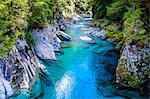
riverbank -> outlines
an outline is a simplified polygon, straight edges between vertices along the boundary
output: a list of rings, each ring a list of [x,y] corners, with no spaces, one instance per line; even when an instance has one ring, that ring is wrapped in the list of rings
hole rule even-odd
[[[52,98],[89,98],[91,99],[96,98],[100,99],[107,98],[121,99],[130,98],[147,98],[148,96],[140,90],[138,91],[134,89],[122,88],[118,87],[115,82],[116,77],[115,74],[116,69],[119,57],[119,53],[116,50],[114,45],[109,43],[109,42],[96,38],[90,34],[85,33],[85,28],[89,28],[90,23],[91,25],[91,19],[89,22],[86,18],[85,20],[81,20],[74,25],[67,29],[65,32],[73,37],[75,41],[67,42],[65,42],[66,46],[70,46],[63,49],[64,54],[56,53],[56,56],[58,60],[57,62],[45,60],[43,60],[43,63],[51,74],[51,76],[56,83],[53,87],[51,86],[47,86],[46,84],[42,83],[43,84],[44,92],[42,96],[40,96],[41,98],[46,99],[47,97]],[[81,39],[79,38],[84,36],[88,37],[90,38],[96,42],[95,44],[91,43],[86,40]],[[49,90],[51,91],[46,91]]]
[[[30,94],[31,86],[35,84],[35,80],[37,79],[40,72],[46,74],[46,70],[45,66],[41,64],[39,58],[42,59],[49,59],[56,60],[55,55],[55,51],[59,51],[60,47],[60,44],[61,40],[57,37],[60,36],[64,39],[66,39],[71,40],[70,36],[60,31],[61,29],[65,29],[72,24],[75,20],[68,21],[65,21],[62,15],[59,15],[58,19],[56,20],[59,21],[54,23],[54,24],[49,25],[42,29],[31,30],[33,40],[36,41],[35,44],[36,45],[29,45],[26,38],[24,38],[17,40],[17,44],[14,47],[12,52],[7,54],[5,57],[1,57],[0,60],[0,77],[2,77],[1,82],[2,88],[0,92],[1,93],[0,97],[5,98],[15,94],[21,93],[28,97],[30,96]]]
[[[15,96],[14,95],[15,99],[26,98],[35,98],[39,97],[45,99],[47,99],[47,97],[56,98],[78,97],[83,98],[89,97],[92,98],[117,98],[121,99],[128,98],[148,98],[145,92],[142,93],[143,90],[135,92],[136,89],[129,89],[126,87],[121,89],[115,83],[118,76],[116,76],[116,68],[118,68],[118,64],[119,54],[114,45],[115,40],[111,39],[106,39],[107,31],[93,26],[92,19],[90,18],[80,18],[76,23],[71,25],[65,26],[61,26],[57,24],[50,25],[42,29],[33,30],[33,36],[36,42],[35,41],[34,49],[32,48],[35,57],[39,64],[36,70],[31,67],[28,67],[24,70],[27,70],[27,74],[22,75],[28,75],[30,79],[25,81],[26,85],[31,84],[27,87],[22,85],[18,85],[21,87],[15,87],[20,90]],[[28,45],[25,42],[27,41],[19,41],[18,45],[19,47],[19,53],[28,59],[30,54],[26,54],[27,51],[25,50]],[[13,89],[10,87],[5,97],[11,93],[10,96],[13,92]],[[67,30],[63,32],[59,28],[65,27]],[[33,70],[39,72],[34,73]],[[30,75],[35,74],[35,77]],[[61,24],[64,24],[62,20]],[[23,67],[27,65],[26,64],[25,63]],[[30,80],[32,82],[26,82]],[[28,49],[31,50],[30,46]],[[36,64],[35,60],[34,63],[32,64]],[[28,65],[32,66],[31,64],[27,64]],[[32,60],[27,60],[32,62]],[[90,91],[93,90],[93,93]]]

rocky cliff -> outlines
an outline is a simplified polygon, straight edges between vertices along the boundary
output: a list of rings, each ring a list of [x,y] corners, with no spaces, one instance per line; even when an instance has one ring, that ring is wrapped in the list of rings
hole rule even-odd
[[[121,54],[118,64],[116,71],[116,82],[126,86],[130,86],[134,87],[141,86],[143,83],[148,82],[149,77],[149,73],[150,69],[149,70],[150,63],[149,65],[150,61],[149,62],[150,58],[150,49],[148,48],[144,48],[138,47],[135,45],[125,45],[122,52],[121,53]]]
[[[105,39],[107,41],[111,43],[116,44],[116,48],[120,53],[120,57],[118,61],[118,65],[116,69],[116,83],[120,84],[122,86],[134,88],[140,88],[144,86],[148,87],[147,85],[143,85],[149,82],[149,78],[150,78],[149,74],[150,68],[149,69],[150,63],[150,54],[149,43],[145,43],[147,44],[143,46],[139,46],[131,43],[128,43],[124,41],[123,40],[118,43],[116,42],[115,38],[107,38],[107,33],[108,35],[109,31],[103,28],[99,29],[101,28],[94,27],[84,28],[85,34],[89,34],[93,35],[93,36],[101,39]]]
[[[0,99],[4,99],[8,97],[18,93],[24,90],[28,91],[31,90],[32,86],[35,82],[35,80],[39,78],[39,74],[42,75],[43,79],[44,80],[50,78],[44,78],[49,76],[49,74],[46,70],[45,66],[41,64],[39,58],[41,59],[45,59],[56,60],[55,53],[55,51],[60,51],[60,44],[62,40],[71,40],[71,37],[63,32],[64,30],[73,23],[73,21],[65,21],[62,15],[59,15],[58,19],[55,20],[53,24],[50,24],[45,27],[42,29],[36,29],[32,30],[33,37],[35,41],[35,45],[33,46],[28,45],[26,39],[24,38],[18,40],[16,45],[14,47],[12,52],[8,53],[5,57],[1,58],[0,59]],[[62,30],[63,30],[63,31],[59,31]]]
[[[0,85],[0,98],[3,99],[4,99],[9,96],[18,91],[24,89],[29,89],[30,87],[33,83],[36,78],[37,73],[40,68],[43,68],[43,65],[41,64],[40,63],[34,52],[33,48],[31,47],[27,44],[25,39],[22,39],[18,40],[16,45],[14,47],[12,52],[7,55],[3,58],[0,59]]]

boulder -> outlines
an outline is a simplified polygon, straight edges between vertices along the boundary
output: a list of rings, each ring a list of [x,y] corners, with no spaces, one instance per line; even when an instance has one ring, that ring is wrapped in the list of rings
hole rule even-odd
[[[105,39],[106,37],[107,31],[103,29],[93,27],[90,27],[86,28],[82,28],[80,29],[84,31],[84,34],[89,34],[93,35],[93,36],[98,38]]]
[[[150,70],[149,68],[150,64],[149,60],[150,54],[150,49],[148,48],[144,48],[138,47],[134,45],[130,45],[128,44],[124,46],[121,56],[119,60],[118,65],[116,71],[116,82],[124,85],[130,86],[134,87],[132,86],[142,86],[140,85],[149,79],[149,73],[148,71]]]
[[[38,76],[36,80],[36,81],[32,87],[31,89],[32,91],[31,95],[33,96],[31,97],[37,98],[43,94],[44,92],[43,91],[42,82],[41,84],[41,80]]]
[[[80,36],[80,40],[90,43],[95,43],[95,41],[89,37],[87,36]]]
[[[65,41],[70,41],[74,39],[69,35],[61,31],[59,31],[58,30],[57,35],[60,39],[60,40]]]
[[[37,56],[41,59],[47,59],[56,60],[56,59],[53,47],[51,44],[47,43],[43,43],[39,44],[36,44],[35,47],[34,46]]]
[[[97,28],[96,27],[95,31],[92,32],[92,35],[96,37],[104,39],[107,33],[107,31],[103,29],[99,30],[101,29]]]
[[[29,47],[25,40],[26,39],[19,39],[14,47],[12,51],[12,53],[8,53],[5,57],[1,58],[0,59],[0,93],[0,97],[4,97],[1,99],[5,99],[5,98],[10,96],[11,95],[15,93],[13,92],[18,92],[18,90],[25,90],[23,89],[29,90],[30,87],[34,81],[36,76],[38,72],[37,72],[39,68],[41,68],[42,65],[40,63],[34,52],[32,47]]]
[[[59,51],[61,47],[60,45],[61,41],[57,36],[58,35],[56,35],[59,30],[56,23],[56,26],[55,24],[51,25],[53,24],[49,25],[46,27],[42,29],[39,29],[33,30],[33,36],[35,40],[35,43],[34,48],[36,53],[40,59],[47,59],[56,60],[55,54],[54,51]]]
[[[82,19],[82,17],[81,16],[77,14],[73,14],[72,19],[76,21],[78,21]]]

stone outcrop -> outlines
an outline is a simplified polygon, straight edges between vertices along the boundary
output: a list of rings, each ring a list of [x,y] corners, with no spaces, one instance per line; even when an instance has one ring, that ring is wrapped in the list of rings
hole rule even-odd
[[[58,12],[57,18],[56,16],[58,26],[61,31],[65,31],[71,24],[75,22],[75,21],[71,19],[69,20],[65,20],[63,14],[60,12]]]
[[[13,94],[13,90],[12,90],[10,82],[4,79],[4,77],[2,77],[3,75],[2,73],[0,76],[0,99],[5,99],[7,95],[8,96],[9,96]],[[6,92],[7,92],[7,93],[6,94]]]
[[[65,33],[61,31],[60,30],[58,26],[58,24],[53,24],[49,25],[46,27],[42,29],[37,29],[35,31],[34,29],[32,33],[35,40],[35,43],[34,48],[37,55],[40,59],[45,59],[56,60],[55,53],[55,51],[59,52],[61,47],[61,45],[60,47],[61,41],[68,41],[72,40],[72,37]]]
[[[81,30],[85,31],[84,34],[89,34],[93,35],[93,36],[98,38],[105,39],[106,37],[107,31],[106,30],[95,27],[87,27],[89,28],[84,28]]]
[[[25,40],[26,39],[22,39],[18,40],[16,45],[14,47],[12,52],[8,54],[3,58],[0,59],[0,87],[1,87],[0,91],[0,95],[1,99],[5,99],[5,98],[22,89],[29,89],[32,84],[36,78],[37,73],[39,68],[43,68],[43,67],[42,63],[41,65],[33,50],[33,48],[29,47]]]
[[[58,27],[54,25],[50,25],[42,29],[38,29],[34,30],[33,31],[32,33],[35,40],[35,43],[34,48],[38,57],[42,59],[47,59],[56,60],[55,54],[54,51],[59,51],[61,40],[57,37],[56,33],[57,33],[58,30],[59,32],[59,27]]]
[[[57,17],[53,24],[48,25],[42,29],[38,29],[32,30],[33,37],[35,41],[35,45],[33,46],[29,46],[26,41],[26,39],[20,39],[18,40],[16,45],[13,47],[13,51],[12,51],[2,58],[0,58],[0,99],[4,99],[15,94],[20,93],[20,95],[24,95],[24,94],[21,93],[28,93],[29,89],[32,91],[32,85],[37,85],[34,83],[40,83],[40,81],[38,82],[39,77],[41,77],[44,82],[48,85],[53,85],[53,82],[51,81],[51,77],[47,70],[45,66],[41,64],[38,58],[43,59],[45,59],[56,60],[55,53],[55,51],[60,51],[60,45],[61,41],[68,41],[72,40],[72,37],[68,35],[63,32],[64,31],[73,23],[77,20],[71,19],[66,21],[61,13],[60,15],[59,15],[57,15]],[[42,92],[36,93],[38,92],[31,92],[37,94],[38,97],[41,93]],[[30,94],[28,94],[24,96],[26,97],[30,96]]]
[[[104,39],[109,42],[117,45],[116,48],[116,49],[120,51],[120,58],[118,62],[118,65],[116,69],[116,82],[124,86],[131,87],[137,87],[142,86],[145,82],[149,82],[150,74],[149,76],[150,67],[149,69],[150,63],[150,49],[147,47],[142,47],[138,46],[131,44],[133,45],[127,44],[125,44],[126,42],[122,40],[118,44],[116,43],[114,38],[106,38],[107,32],[108,34],[107,30],[103,29],[101,29],[93,27],[89,27],[88,28],[84,28],[80,29],[83,30],[85,34],[90,34],[94,36],[95,37],[99,38]]]
[[[31,89],[35,82],[37,78],[42,77],[42,80],[46,82],[45,83],[49,85],[53,85],[53,83],[51,80],[50,74],[47,71],[44,65],[42,65],[37,57],[37,56],[42,59],[47,59],[56,60],[55,53],[55,51],[59,51],[61,41],[58,36],[60,36],[68,40],[72,40],[72,38],[68,35],[63,32],[60,31],[60,27],[63,27],[63,31],[64,30],[69,26],[72,24],[70,23],[69,22],[67,26],[65,22],[63,16],[59,19],[63,21],[61,24],[61,21],[58,25],[55,21],[55,24],[51,24],[46,27],[42,29],[36,29],[32,31],[33,37],[35,41],[35,45],[33,47],[28,45],[25,39],[19,39],[14,47],[12,52],[8,53],[5,57],[1,58],[0,59],[0,99],[5,99],[5,98],[10,96],[19,92],[21,93],[25,93],[30,89]],[[26,97],[27,97],[30,95],[28,94]],[[36,94],[39,95],[40,95],[40,93]],[[24,94],[19,94],[22,95]]]
[[[57,35],[60,39],[60,40],[65,41],[70,41],[74,39],[69,35],[61,31],[59,31],[58,30]]]
[[[95,41],[90,38],[91,37],[85,36],[80,36],[80,40],[90,43],[95,43]]]
[[[115,82],[120,83],[125,85],[134,86],[139,86],[145,82],[148,81],[149,76],[150,56],[150,49],[148,48],[138,48],[137,46],[133,45],[125,45],[125,47],[124,47],[120,58],[119,61],[116,71],[116,79],[117,81]]]

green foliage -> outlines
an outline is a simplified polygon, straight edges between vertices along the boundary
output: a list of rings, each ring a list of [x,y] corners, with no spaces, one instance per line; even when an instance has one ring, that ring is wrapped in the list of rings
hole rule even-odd
[[[27,32],[26,35],[27,43],[33,45],[35,45],[35,39],[33,37],[31,32]]]
[[[55,0],[0,0],[0,55],[3,56],[8,52],[12,50],[14,45],[16,44],[18,38],[26,36],[29,44],[34,44],[34,41],[30,34],[26,31],[30,28],[30,29],[40,27],[42,27],[52,19],[56,10]]]
[[[88,1],[90,0],[58,0],[57,3],[59,7],[59,9],[61,12],[70,13],[76,13],[80,14],[83,13],[88,10]]]
[[[110,32],[105,36],[108,38],[114,38],[117,43],[119,43],[123,38],[123,33],[121,31],[115,30],[111,32]]]
[[[126,0],[117,0],[109,6],[105,7],[107,8],[107,17],[112,20],[117,21],[121,20],[124,14],[124,12],[127,10],[125,8],[127,4]]]
[[[90,3],[91,7],[92,5],[93,18],[97,20],[98,19],[100,19],[105,18],[105,17],[107,13],[107,8],[106,8],[110,3],[111,5],[112,0],[91,0]]]
[[[114,38],[118,41],[125,39],[126,43],[130,43],[139,44],[140,46],[145,44],[145,40],[144,39],[148,38],[148,32],[144,28],[145,23],[142,18],[143,12],[144,9],[140,7],[141,3],[141,0],[105,0],[107,1],[99,0],[90,0],[92,1],[91,3],[92,7],[93,17],[95,19],[95,23],[97,27],[98,26],[102,27],[107,30],[110,31],[107,37]],[[121,27],[120,26],[119,30],[113,30],[111,25],[117,22]]]
[[[129,10],[124,14],[124,21],[125,19],[124,24],[124,29],[126,32],[125,31],[126,37],[126,39],[129,39],[127,40],[125,40],[129,43],[133,43],[135,44],[142,41],[143,43],[143,38],[146,38],[143,36],[147,34],[145,34],[146,32],[145,28],[144,30],[143,27],[144,23],[141,19],[142,11],[143,9],[138,7],[139,3],[140,2],[131,2],[129,3],[133,5],[137,4],[138,5],[133,8],[132,7],[128,8],[130,7],[126,8]]]
[[[95,20],[95,22],[94,22],[96,26],[103,27],[107,26],[108,24],[109,26],[110,21],[106,19],[97,19],[99,20]]]
[[[130,81],[129,84],[131,86],[139,86],[141,83],[137,76],[133,75],[129,75],[131,76],[127,76],[129,77],[128,80]]]
[[[5,55],[6,53],[7,52],[13,49],[13,45],[15,44],[17,39],[19,38],[17,37],[24,36],[24,28],[28,27],[27,26],[27,21],[26,23],[27,17],[27,15],[29,7],[27,3],[29,1],[25,0],[1,0],[0,3],[0,40],[1,44],[0,51],[1,56]]]
[[[57,3],[57,4],[59,7],[59,9],[61,12],[67,9],[67,5],[68,7],[71,3],[71,0],[58,0]]]
[[[31,6],[30,4],[31,8],[30,6],[31,14],[31,16],[29,18],[29,22],[28,20],[30,28],[39,28],[44,27],[48,22],[49,24],[50,19],[52,19],[55,11],[56,11],[55,4],[54,0],[37,0],[33,1],[31,0],[30,2]]]
[[[88,0],[76,0],[75,5],[75,11],[80,14],[81,14],[89,10],[88,5]]]

